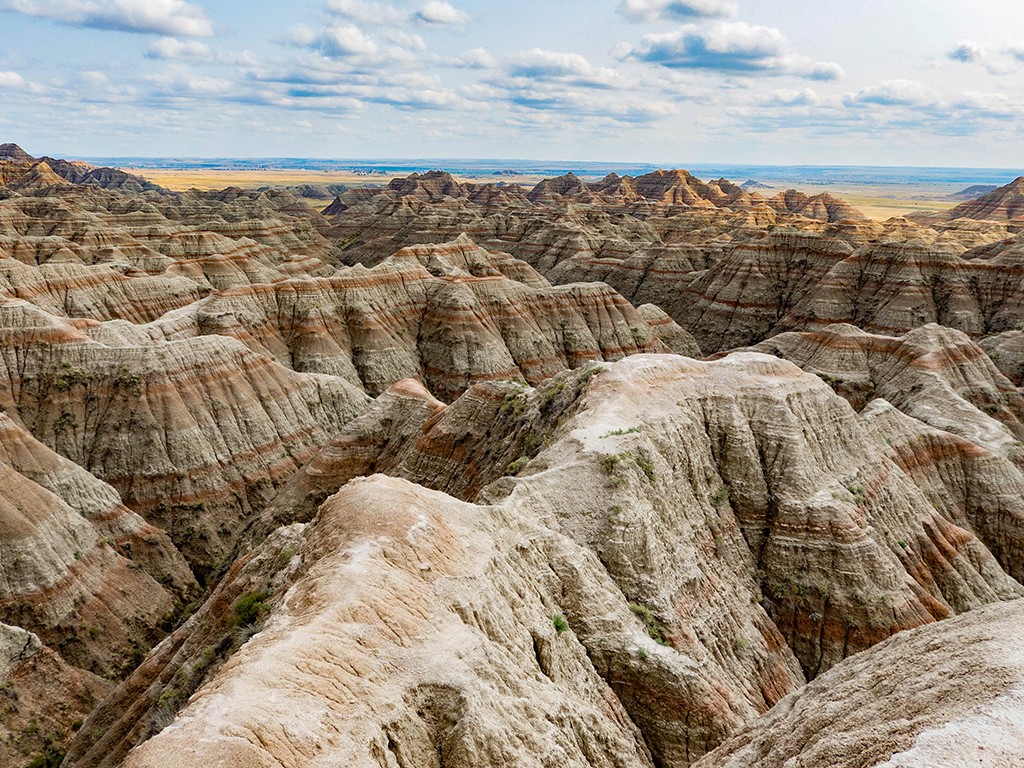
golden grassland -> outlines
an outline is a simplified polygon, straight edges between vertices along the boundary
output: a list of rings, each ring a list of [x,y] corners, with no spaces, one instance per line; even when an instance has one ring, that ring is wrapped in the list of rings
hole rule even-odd
[[[386,186],[392,177],[380,174],[361,174],[339,171],[273,170],[244,171],[205,169],[188,170],[174,169],[126,169],[129,173],[135,173],[171,190],[184,191],[188,189],[215,190],[233,186],[248,189],[309,185]],[[757,190],[766,197],[787,189],[795,188],[809,195],[825,192],[845,200],[871,218],[882,221],[891,217],[931,211],[940,211],[953,207],[956,203],[942,198],[957,190],[951,185],[855,185],[851,184],[819,185],[806,184],[784,179],[763,179],[772,189]],[[505,176],[452,174],[461,181],[481,183],[502,181],[531,187],[544,177],[531,175]],[[330,200],[304,199],[313,207],[320,209],[329,204]]]

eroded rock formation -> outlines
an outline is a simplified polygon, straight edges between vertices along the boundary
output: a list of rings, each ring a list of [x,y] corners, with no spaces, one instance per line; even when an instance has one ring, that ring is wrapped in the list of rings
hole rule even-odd
[[[930,499],[882,440],[875,417],[861,419],[819,379],[771,356],[739,354],[707,364],[670,356],[639,356],[599,369],[564,373],[533,392],[510,385],[480,384],[447,408],[412,383],[397,385],[283,491],[280,509],[310,510],[338,484],[346,483],[311,520],[280,529],[253,557],[277,564],[260,632],[207,678],[171,727],[128,756],[127,765],[155,765],[172,753],[186,766],[211,758],[298,766],[314,755],[374,766],[389,755],[410,765],[440,752],[452,766],[504,761],[537,766],[554,749],[568,765],[688,765],[788,693],[855,653],[898,632],[1024,593],[975,535],[976,519]],[[97,759],[100,746],[118,759],[138,739],[137,718],[151,718],[176,670],[202,667],[195,655],[171,655],[189,636],[210,637],[222,631],[232,603],[219,598],[178,632],[153,662],[140,668],[86,727],[72,754],[79,760]],[[522,443],[524,461],[507,463],[501,421],[551,432]],[[102,738],[132,692],[143,692],[141,708],[114,728],[121,742]],[[480,479],[509,474],[481,488],[455,470],[474,466]],[[285,530],[298,537],[287,558],[274,553]],[[277,725],[310,710],[324,715],[285,729]],[[409,477],[422,485],[384,476],[348,481],[373,471]]]
[[[57,762],[70,743],[65,766],[247,765],[530,766],[850,765],[853,757],[923,767],[974,746],[945,738],[1002,717],[1016,704],[945,673],[964,664],[994,691],[1016,674],[1007,635],[1024,596],[1024,369],[1020,229],[1011,186],[962,215],[872,222],[830,195],[775,194],[674,170],[591,181],[569,174],[534,186],[465,183],[443,172],[418,173],[379,189],[344,189],[322,215],[285,190],[171,193],[120,171],[30,155],[0,145],[0,670],[0,763]],[[905,708],[879,684],[895,675],[908,687]],[[1013,735],[993,754],[1012,763],[1024,752]],[[326,202],[327,190],[296,190]]]

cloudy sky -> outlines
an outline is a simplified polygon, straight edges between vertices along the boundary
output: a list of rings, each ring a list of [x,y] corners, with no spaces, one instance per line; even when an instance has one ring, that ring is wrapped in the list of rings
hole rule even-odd
[[[291,0],[287,3],[237,0],[0,0],[0,141],[17,141],[31,152],[80,156],[258,156],[548,159],[662,163],[852,164],[1011,167],[1024,165],[1024,4],[1018,0],[854,0],[810,3],[805,0]]]

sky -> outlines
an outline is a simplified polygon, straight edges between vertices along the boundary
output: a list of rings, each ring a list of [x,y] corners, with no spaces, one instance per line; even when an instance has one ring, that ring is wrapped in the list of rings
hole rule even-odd
[[[16,141],[31,153],[67,156],[405,158],[477,158],[599,161],[684,165],[690,163],[948,166],[1012,168],[1024,165],[1024,4],[1018,0],[655,0],[289,0],[0,0],[0,141]]]

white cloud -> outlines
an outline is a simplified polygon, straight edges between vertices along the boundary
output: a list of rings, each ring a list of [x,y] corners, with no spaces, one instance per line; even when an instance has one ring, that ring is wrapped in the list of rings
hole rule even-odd
[[[812,89],[806,88],[801,90],[787,89],[778,89],[772,92],[764,103],[768,106],[783,106],[787,107],[815,105],[821,103],[821,97]]]
[[[381,38],[387,41],[395,44],[407,51],[413,51],[422,52],[427,50],[428,46],[421,36],[407,32],[401,29],[394,28],[390,28],[380,32]]]
[[[149,44],[146,55],[148,58],[161,59],[208,61],[212,59],[212,52],[209,45],[197,40],[180,40],[176,38],[164,37],[155,40]]]
[[[460,26],[471,20],[469,14],[453,6],[445,0],[428,0],[414,15],[415,19],[426,24],[446,26]]]
[[[566,84],[585,88],[618,89],[627,87],[631,84],[614,69],[594,66],[582,55],[570,52],[556,52],[535,48],[529,51],[520,53],[513,57],[508,73],[511,77],[536,81],[559,80]]]
[[[469,69],[493,69],[497,67],[497,62],[494,57],[483,48],[475,48],[461,53],[454,61],[454,65]]]
[[[185,36],[209,36],[213,34],[213,25],[202,9],[182,0],[6,0],[5,6],[7,10],[31,16],[50,18],[66,24],[128,32]]]
[[[163,97],[180,98],[185,96],[208,97],[222,97],[233,93],[236,89],[236,85],[228,80],[198,75],[187,69],[182,68],[171,70],[145,78],[155,86],[155,95]]]
[[[867,87],[861,90],[857,94],[848,96],[845,101],[849,105],[913,106],[924,106],[936,104],[938,100],[937,94],[931,89],[916,81],[905,79],[895,79],[882,82],[876,85]]]
[[[13,71],[0,71],[0,88],[19,89],[25,88],[28,84],[26,80],[18,73]]]
[[[326,5],[328,12],[367,25],[380,25],[399,24],[407,22],[410,17],[408,13],[397,8],[391,4],[366,0],[330,0]]]
[[[291,44],[316,50],[326,56],[334,58],[344,58],[376,55],[380,49],[376,42],[358,27],[348,24],[334,24],[317,32],[304,25],[295,26],[288,31],[287,39]]]
[[[323,30],[317,40],[317,46],[324,54],[329,56],[344,57],[358,55],[373,55],[379,51],[377,44],[360,29],[352,25],[341,25],[327,28]]]
[[[638,47],[623,45],[616,48],[618,58],[629,58],[670,68],[742,73],[791,74],[818,80],[831,80],[843,76],[842,68],[837,64],[829,62],[815,62],[806,57],[793,54],[790,50],[785,36],[775,28],[738,22],[721,22],[705,26],[684,25],[671,32],[645,35]]]
[[[972,41],[962,41],[947,53],[947,57],[952,60],[964,63],[972,63],[981,62],[985,57],[985,51],[981,46]]]
[[[652,21],[668,18],[678,18],[701,17],[707,18],[722,17],[734,18],[737,14],[736,3],[732,0],[623,0],[619,7],[620,11],[630,19],[636,21]]]
[[[585,57],[579,54],[573,53],[547,51],[539,48],[535,48],[530,51],[520,54],[516,58],[513,69],[513,75],[528,77],[542,77],[575,75],[579,76],[591,74],[594,68]]]

